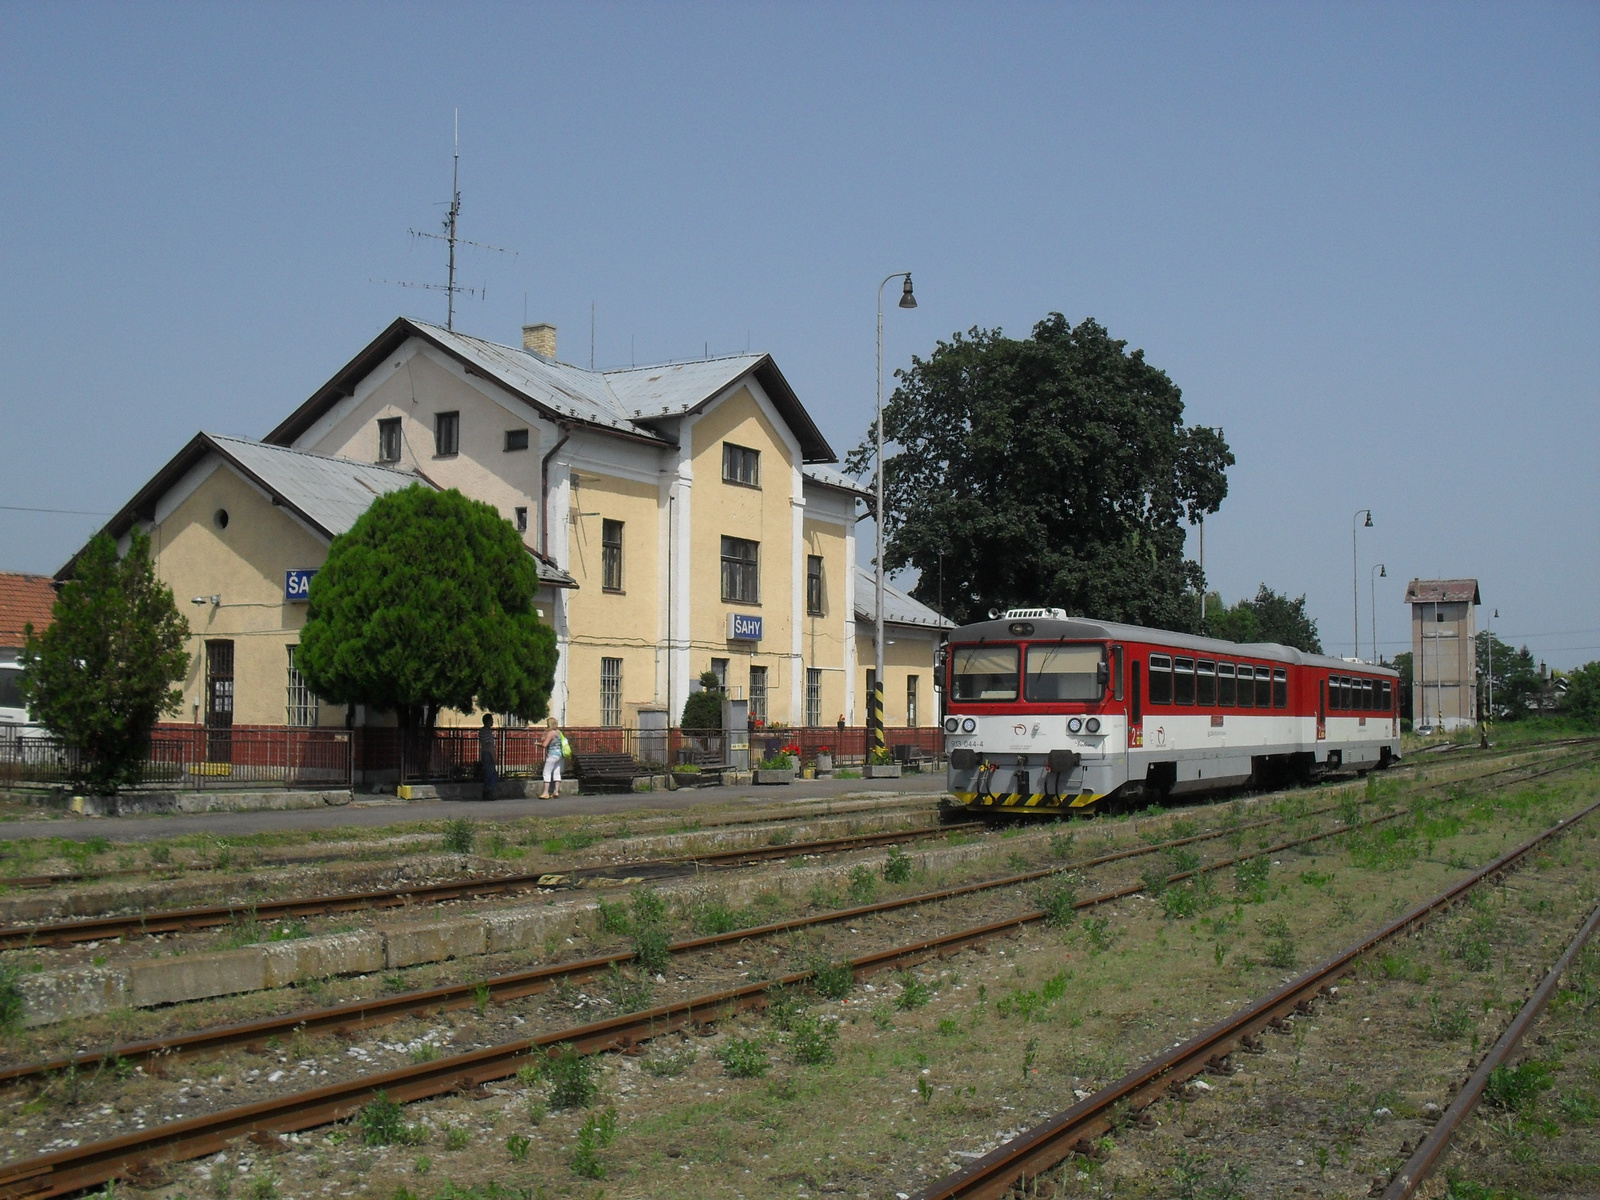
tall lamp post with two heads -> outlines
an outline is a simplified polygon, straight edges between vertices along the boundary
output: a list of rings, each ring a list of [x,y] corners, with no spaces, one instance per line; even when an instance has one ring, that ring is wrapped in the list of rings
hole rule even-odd
[[[873,691],[868,700],[869,751],[885,750],[883,711],[884,679],[884,590],[885,586],[884,547],[884,518],[885,500],[883,446],[883,290],[889,281],[902,277],[904,282],[898,306],[903,309],[917,308],[910,271],[890,273],[881,281],[877,294],[877,394],[875,436],[876,456],[875,563],[875,610],[874,643],[875,670]]]
[[[1357,534],[1361,525],[1358,519],[1365,515],[1364,527],[1369,528],[1373,527],[1372,512],[1370,508],[1358,509],[1353,515],[1352,534],[1352,549],[1353,569],[1352,582],[1353,604],[1353,633],[1354,657],[1359,661],[1359,610]]]

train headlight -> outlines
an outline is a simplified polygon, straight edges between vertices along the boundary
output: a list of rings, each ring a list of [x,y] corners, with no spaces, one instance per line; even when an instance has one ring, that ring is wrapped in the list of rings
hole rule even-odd
[[[944,725],[945,731],[952,734],[958,731],[960,724],[960,719],[955,716],[950,716],[945,719]]]
[[[1067,729],[1069,733],[1076,734],[1082,730],[1083,726],[1083,720],[1078,717],[1071,717],[1067,723]]]
[[[962,731],[966,733],[973,733],[976,729],[976,719],[969,717],[963,720],[961,724]]]
[[[1092,717],[1087,720],[1085,727],[1088,733],[1092,734],[1096,734],[1100,731],[1101,723],[1098,718]]]

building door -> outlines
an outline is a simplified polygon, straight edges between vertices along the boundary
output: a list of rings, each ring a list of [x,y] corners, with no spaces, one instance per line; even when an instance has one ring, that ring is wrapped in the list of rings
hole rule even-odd
[[[232,763],[232,730],[234,706],[234,643],[230,640],[210,640],[205,643],[206,652],[206,757],[209,762]]]

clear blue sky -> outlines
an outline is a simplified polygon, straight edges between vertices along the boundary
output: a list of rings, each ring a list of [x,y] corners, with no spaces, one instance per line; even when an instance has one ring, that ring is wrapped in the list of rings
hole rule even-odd
[[[1369,653],[1368,568],[1381,560],[1377,637],[1391,654],[1406,635],[1400,594],[1409,576],[1478,576],[1500,631],[1561,667],[1600,657],[1600,186],[1600,5],[1498,5],[440,5],[9,5],[0,8],[0,271],[1,504],[110,511],[121,505],[197,428],[260,436],[400,312],[442,319],[442,296],[370,282],[442,277],[442,253],[405,232],[435,227],[448,197],[451,110],[461,110],[463,235],[518,250],[517,258],[467,251],[463,281],[488,284],[487,299],[463,301],[458,328],[514,344],[523,315],[559,324],[562,357],[586,364],[592,301],[600,366],[767,348],[842,455],[867,429],[874,386],[874,288],[887,271],[914,269],[921,308],[886,316],[889,365],[975,324],[1023,335],[1046,312],[1097,318],[1175,378],[1193,422],[1222,425],[1238,457],[1227,502],[1207,527],[1207,572],[1229,601],[1261,583],[1307,597],[1331,652],[1351,651],[1351,513],[1370,505],[1377,525],[1360,535],[1361,640]],[[0,511],[0,569],[52,572],[80,545],[97,518]]]

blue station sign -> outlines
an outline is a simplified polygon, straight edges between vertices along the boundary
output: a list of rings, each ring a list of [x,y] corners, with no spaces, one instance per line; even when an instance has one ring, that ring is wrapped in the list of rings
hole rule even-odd
[[[285,572],[284,599],[290,602],[306,602],[309,597],[309,590],[312,578],[316,573],[316,569],[290,569]]]
[[[757,642],[762,639],[762,631],[763,617],[734,612],[728,614],[728,641],[748,641]]]

